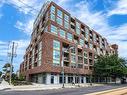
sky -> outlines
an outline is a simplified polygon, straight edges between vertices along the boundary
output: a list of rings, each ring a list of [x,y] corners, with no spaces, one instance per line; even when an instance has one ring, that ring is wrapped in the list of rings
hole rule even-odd
[[[92,29],[99,33],[104,37],[107,38],[108,42],[112,44],[115,43],[119,45],[119,56],[122,57],[127,58],[127,0],[51,0],[53,1],[69,12],[72,16],[76,17],[80,20],[86,24]],[[16,57],[14,57],[13,66],[14,64],[14,71],[18,71],[20,63],[23,61],[23,56],[25,52],[25,50],[28,45],[29,44],[32,31],[33,23],[39,11],[46,0],[0,0],[0,69],[1,71],[3,66],[6,62],[10,62],[10,60],[8,57],[8,53],[10,52],[12,44],[10,43],[14,41],[16,44]]]

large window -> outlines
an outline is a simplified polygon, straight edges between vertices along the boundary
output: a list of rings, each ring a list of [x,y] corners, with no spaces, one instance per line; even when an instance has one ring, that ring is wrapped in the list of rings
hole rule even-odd
[[[72,41],[73,38],[71,33],[67,33],[67,39],[71,41]]]
[[[38,52],[38,65],[40,66],[42,62],[42,42],[40,42],[38,46],[39,47],[38,50],[39,54]]]
[[[58,66],[56,65],[60,65],[60,42],[55,40],[53,42],[53,65]]]
[[[53,25],[51,25],[51,32],[55,34],[59,33],[57,31],[57,27]]]
[[[84,51],[84,64],[88,64],[87,59],[87,51]]]
[[[55,6],[52,5],[51,8],[51,13],[54,13],[55,15]]]
[[[86,27],[85,29],[85,33],[86,35],[85,34],[87,41],[89,37],[89,31]]]
[[[65,38],[66,37],[65,33],[66,34],[64,30],[60,29],[59,34],[61,37]]]
[[[53,54],[53,59],[55,59],[55,61],[60,59],[60,51],[54,49]]]
[[[64,27],[68,29],[69,29],[69,22],[64,21]]]
[[[32,52],[32,69],[34,66],[34,57],[35,49],[33,49]]]
[[[69,16],[65,14],[64,15],[64,20],[68,22],[69,22]]]
[[[54,14],[50,14],[50,19],[54,21],[55,21],[55,15]]]
[[[62,19],[58,17],[57,18],[57,23],[60,25],[64,25],[62,23]]]
[[[80,23],[76,22],[76,33],[79,34],[80,34]]]
[[[61,50],[60,49],[60,42],[55,40],[53,42],[53,49]]]
[[[93,37],[94,42],[96,42],[96,34],[94,32]]]
[[[60,16],[58,17],[62,18],[62,11],[58,9],[57,12],[57,16]]]
[[[90,43],[89,46],[90,49],[93,49],[93,44]]]
[[[72,54],[71,55],[71,63],[76,63],[76,55]]]
[[[50,19],[54,21],[55,21],[55,8],[52,4],[50,12]]]
[[[69,29],[69,16],[65,14],[64,15],[64,27],[68,29]]]
[[[84,46],[84,40],[82,39],[80,39],[80,45],[83,46]]]

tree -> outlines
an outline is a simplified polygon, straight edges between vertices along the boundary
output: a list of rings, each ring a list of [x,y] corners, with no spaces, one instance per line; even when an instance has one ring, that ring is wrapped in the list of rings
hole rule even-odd
[[[93,72],[96,77],[105,78],[107,83],[107,78],[110,77],[112,77],[116,79],[117,78],[122,78],[127,75],[127,67],[126,66],[127,62],[124,58],[120,58],[116,55],[106,55],[102,56],[98,56],[97,60],[94,65],[94,72]]]
[[[2,74],[2,73],[0,70],[0,78]]]
[[[4,76],[5,80],[9,80],[10,74],[10,63],[6,63],[3,67]],[[12,67],[12,71],[13,73],[13,69]]]

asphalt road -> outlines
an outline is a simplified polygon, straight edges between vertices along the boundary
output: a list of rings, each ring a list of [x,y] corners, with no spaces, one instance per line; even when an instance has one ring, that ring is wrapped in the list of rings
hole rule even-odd
[[[108,90],[116,88],[120,88],[121,87],[127,86],[127,85],[105,85],[107,86],[102,86],[90,87],[76,88],[69,88],[59,89],[51,90],[37,91],[0,91],[0,95],[82,95],[85,94],[83,95],[90,93],[101,91]]]

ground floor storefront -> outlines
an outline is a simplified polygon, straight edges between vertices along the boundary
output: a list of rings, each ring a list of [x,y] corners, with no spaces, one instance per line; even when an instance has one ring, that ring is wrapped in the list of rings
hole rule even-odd
[[[63,83],[63,79],[65,84],[71,83],[69,84],[75,83],[73,84],[82,83],[109,83],[113,82],[120,83],[120,79],[118,78],[115,79],[110,77],[97,77],[89,75],[84,75],[70,74],[64,74],[64,78],[62,74],[54,73],[41,73],[37,74],[33,74],[29,76],[29,81],[36,83],[43,84],[61,84]]]
[[[30,81],[32,82],[44,84],[62,84],[63,82],[63,75],[62,74],[48,73],[40,73],[42,74],[38,74],[30,75]],[[90,79],[88,79],[90,78],[85,75],[79,75],[69,74],[65,74],[64,77],[64,83],[88,83]]]

